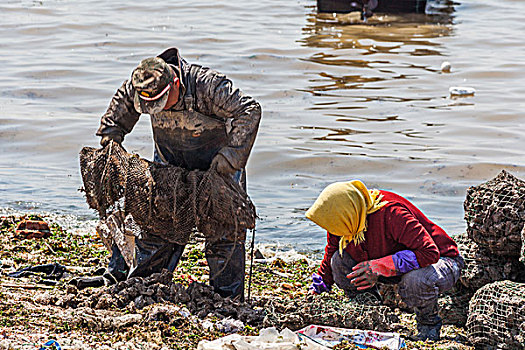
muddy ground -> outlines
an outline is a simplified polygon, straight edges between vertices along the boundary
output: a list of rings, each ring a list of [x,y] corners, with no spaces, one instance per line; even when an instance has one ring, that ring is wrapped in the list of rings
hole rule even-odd
[[[233,332],[255,336],[259,329],[270,326],[295,330],[311,323],[332,325],[351,328],[371,329],[400,332],[407,340],[408,349],[474,349],[467,343],[465,329],[446,325],[442,331],[443,340],[437,343],[411,341],[415,328],[414,316],[399,309],[381,305],[372,298],[348,302],[337,289],[329,295],[311,296],[307,291],[311,275],[318,266],[307,257],[290,260],[267,257],[254,263],[250,302],[243,303],[221,298],[207,286],[208,272],[203,252],[203,243],[196,241],[188,245],[181,263],[173,275],[168,273],[157,274],[146,279],[137,279],[111,286],[78,290],[67,282],[76,276],[92,276],[100,274],[108,259],[108,253],[94,231],[76,235],[50,222],[52,237],[41,239],[24,239],[15,234],[15,227],[20,217],[2,217],[0,221],[0,349],[35,349],[50,339],[56,339],[63,349],[195,349],[200,340],[217,338]],[[19,278],[7,277],[8,273],[27,267],[58,262],[68,270],[60,276],[60,271],[50,274],[35,273]],[[343,344],[337,349],[353,349],[351,345]]]

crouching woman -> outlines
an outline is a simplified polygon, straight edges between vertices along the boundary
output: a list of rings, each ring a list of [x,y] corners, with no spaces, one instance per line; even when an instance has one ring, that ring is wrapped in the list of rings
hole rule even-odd
[[[399,292],[405,304],[415,309],[419,340],[439,340],[442,321],[438,314],[438,295],[452,288],[459,278],[464,264],[455,242],[447,235],[443,229],[428,219],[422,212],[406,199],[394,193],[382,190],[370,190],[360,181],[354,180],[349,182],[337,182],[326,187],[312,206],[306,213],[306,217],[328,231],[324,258],[318,270],[318,275],[314,274],[311,289],[314,294],[329,291],[334,283],[350,297],[362,292],[376,289],[376,282],[399,283]]]

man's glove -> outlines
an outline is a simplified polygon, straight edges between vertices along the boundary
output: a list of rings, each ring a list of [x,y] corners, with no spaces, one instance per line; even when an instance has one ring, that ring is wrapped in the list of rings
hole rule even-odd
[[[117,134],[110,134],[102,136],[100,143],[104,148],[110,141],[113,141],[119,144],[121,144],[123,140],[123,137]]]
[[[234,174],[237,170],[231,164],[227,159],[225,156],[220,153],[218,153],[213,159],[211,163],[210,168],[215,168],[218,173],[222,175],[228,175],[230,176]]]
[[[389,277],[396,276],[397,274],[392,254],[386,257],[362,262],[353,267],[353,272],[348,275],[347,276],[357,288],[357,290],[362,290],[370,288],[374,286],[380,276]]]
[[[321,294],[324,292],[329,292],[331,289],[331,287],[327,285],[326,284],[323,280],[321,276],[313,272],[312,277],[312,283],[309,288],[309,289],[312,294]]]

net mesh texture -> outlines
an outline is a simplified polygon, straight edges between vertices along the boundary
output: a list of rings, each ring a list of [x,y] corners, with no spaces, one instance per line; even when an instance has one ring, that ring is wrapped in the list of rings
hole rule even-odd
[[[477,291],[470,301],[469,314],[466,326],[469,339],[477,349],[488,349],[492,348],[505,349],[523,349],[525,345],[525,284],[508,281],[499,281],[485,286]]]
[[[438,300],[439,314],[444,324],[449,324],[463,327],[467,319],[469,304],[470,299],[474,293],[474,291],[465,287],[458,281],[452,289],[440,294]],[[401,310],[408,312],[415,312],[413,308],[408,307],[399,294],[399,284],[388,284],[379,282],[377,285],[379,292],[382,298],[382,304],[393,309],[399,308]]]
[[[468,188],[466,199],[464,203],[465,217],[467,224],[467,232],[470,238],[478,244],[487,246],[492,253],[504,256],[520,256],[521,242],[521,233],[525,220],[525,182],[517,178],[503,169],[496,177],[482,184]]]
[[[135,235],[140,237],[150,233],[159,236],[169,242],[183,245],[187,243],[192,232],[197,231],[203,234],[207,240],[214,241],[223,238],[234,240],[244,239],[245,231],[255,227],[256,214],[255,207],[241,186],[231,178],[220,176],[214,168],[207,171],[193,170],[148,161],[134,154],[127,153],[118,143],[110,142],[106,147],[99,149],[84,147],[80,153],[80,165],[86,199],[89,206],[98,211],[101,220],[105,220],[108,216],[117,211],[122,211],[125,218],[131,217],[130,221],[136,223]]]
[[[471,289],[465,287],[458,283],[450,290],[445,292],[438,298],[439,314],[441,317],[444,324],[449,324],[461,327],[466,325],[469,309],[469,302],[474,293]]]
[[[489,249],[471,240],[465,232],[464,234],[454,235],[453,237],[465,262],[460,279],[460,283],[464,286],[471,289],[476,290],[489,283],[497,281],[509,279],[515,281],[525,281],[525,269],[522,263],[515,257],[505,257],[492,254]]]
[[[300,329],[312,324],[349,328],[368,329],[379,331],[390,331],[395,323],[399,323],[399,318],[390,307],[381,305],[375,296],[365,293],[354,300],[349,301],[340,296],[335,295],[307,296],[287,300],[283,299],[258,300],[258,305],[263,307],[268,312],[262,326],[269,327],[288,328],[294,330]]]

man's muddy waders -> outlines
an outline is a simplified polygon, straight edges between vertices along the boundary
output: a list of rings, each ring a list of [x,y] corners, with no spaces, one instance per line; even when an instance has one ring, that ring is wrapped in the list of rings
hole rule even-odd
[[[223,297],[239,298],[244,301],[245,259],[245,232],[240,232],[237,241],[226,238],[213,242],[205,242],[205,255],[209,267],[210,283],[214,290]],[[183,253],[185,246],[173,243],[169,243],[156,236],[150,236],[143,239],[136,239],[136,254],[137,266],[132,270],[128,267],[118,247],[114,244],[112,254],[105,277],[114,282],[122,281],[132,277],[146,277],[163,269],[174,271]],[[234,173],[234,178],[246,189],[246,179],[244,170]],[[230,232],[225,232],[224,237],[232,236]]]

